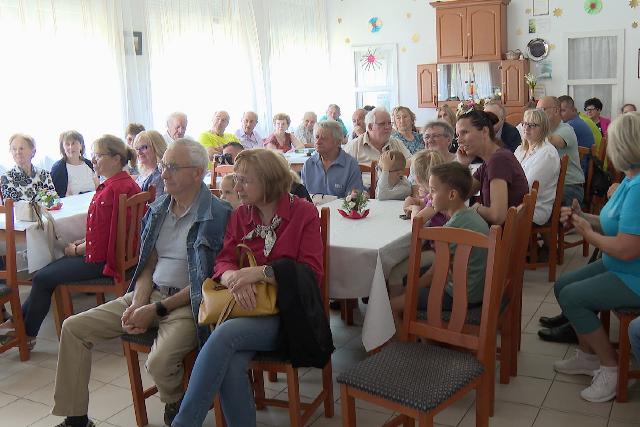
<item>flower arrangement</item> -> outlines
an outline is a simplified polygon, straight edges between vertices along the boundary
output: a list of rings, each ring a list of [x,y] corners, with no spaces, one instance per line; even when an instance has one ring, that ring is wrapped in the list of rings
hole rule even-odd
[[[366,207],[369,200],[369,196],[367,192],[353,189],[350,194],[346,196],[342,205],[342,209],[338,209],[342,216],[354,219],[358,219],[366,217],[370,211]]]
[[[528,74],[525,74],[524,78],[529,88],[530,92],[530,96],[533,101],[533,96],[535,88],[537,84],[537,77],[531,73],[526,73]]]
[[[36,202],[37,201],[42,204],[45,208],[50,209],[54,208],[60,204],[60,198],[56,191],[47,189],[42,189],[38,191],[36,198]]]
[[[456,112],[456,116],[459,117],[470,112],[474,110],[482,111],[487,100],[483,99],[475,100],[474,99],[463,101],[458,104]]]

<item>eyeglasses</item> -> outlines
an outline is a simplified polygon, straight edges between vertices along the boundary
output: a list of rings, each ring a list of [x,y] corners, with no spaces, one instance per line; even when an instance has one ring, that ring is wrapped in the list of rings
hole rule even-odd
[[[110,153],[94,153],[92,158],[96,160],[96,162],[102,159],[103,157],[108,156],[114,156]]]
[[[587,107],[585,108],[584,109],[585,112],[590,112],[595,111],[598,109],[594,107]]]
[[[148,149],[149,148],[148,145],[142,145],[140,146],[135,148],[136,152],[140,153],[142,152],[146,152]]]
[[[536,128],[540,126],[540,124],[527,122],[523,122],[523,128]]]
[[[444,134],[424,134],[423,137],[424,140],[427,140],[440,138],[444,136]]]
[[[376,122],[375,125],[382,127],[391,127],[392,125],[391,121],[387,121],[389,122]]]
[[[195,168],[198,166],[179,166],[175,164],[166,164],[162,162],[157,163],[158,169],[161,174],[165,172],[165,171],[172,174],[182,169]]]
[[[233,177],[234,184],[237,185],[246,186],[254,182],[252,181],[254,180],[249,180],[245,177],[234,174]]]

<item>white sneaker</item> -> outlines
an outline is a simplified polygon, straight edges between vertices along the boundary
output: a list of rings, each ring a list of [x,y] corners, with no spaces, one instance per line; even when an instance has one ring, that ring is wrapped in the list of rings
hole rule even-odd
[[[555,371],[566,374],[573,375],[580,374],[592,376],[594,375],[594,371],[600,369],[600,361],[596,354],[589,354],[584,352],[579,349],[576,349],[576,354],[571,358],[554,362],[554,367]]]
[[[594,377],[590,386],[580,392],[581,397],[587,401],[596,403],[609,401],[616,397],[618,368],[616,367],[602,367],[594,372]]]

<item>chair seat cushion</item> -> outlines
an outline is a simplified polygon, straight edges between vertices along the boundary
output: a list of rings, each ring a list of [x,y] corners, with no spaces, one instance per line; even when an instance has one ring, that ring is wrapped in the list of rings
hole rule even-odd
[[[83,280],[74,281],[70,282],[65,282],[64,285],[70,286],[93,285],[113,285],[114,281],[112,277],[103,276],[101,277]],[[134,271],[135,273],[135,268],[131,268],[125,272],[125,282],[129,282],[133,277]]]
[[[8,295],[11,293],[11,288],[4,284],[0,284],[0,297]]]
[[[143,345],[150,347],[152,346],[157,336],[158,332],[158,328],[150,328],[145,332],[141,334],[125,334],[120,337],[124,341],[133,343]]]
[[[337,377],[338,382],[385,399],[422,411],[431,411],[466,385],[482,375],[484,367],[472,354],[445,348],[430,344],[397,342],[387,346],[377,353],[360,362]]]

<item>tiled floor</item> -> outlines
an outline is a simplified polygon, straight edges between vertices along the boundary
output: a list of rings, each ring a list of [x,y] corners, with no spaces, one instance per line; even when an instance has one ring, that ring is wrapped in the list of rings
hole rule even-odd
[[[592,427],[640,427],[640,385],[634,386],[630,393],[630,402],[623,404],[613,402],[594,404],[581,400],[578,392],[590,382],[588,377],[556,374],[551,367],[554,360],[570,356],[574,346],[541,342],[535,334],[538,328],[537,320],[540,315],[556,315],[559,310],[552,291],[552,284],[546,281],[547,270],[525,272],[523,311],[522,350],[519,357],[519,375],[508,385],[497,384],[495,414],[491,421],[491,427],[560,427],[569,426]],[[28,363],[19,363],[16,350],[0,355],[0,427],[36,426],[50,427],[60,422],[60,418],[50,415],[57,354],[57,338],[49,315]],[[100,426],[135,426],[126,363],[122,357],[119,339],[96,346],[93,359],[92,380],[90,384],[90,415]],[[360,327],[346,327],[334,313],[331,324],[337,349],[333,356],[334,375],[366,356],[361,344]],[[437,426],[475,426],[473,396],[468,396],[436,417]],[[357,401],[358,424],[364,426],[381,425],[393,415],[389,411]],[[288,426],[287,410],[271,408],[257,413],[260,426]],[[303,370],[300,389],[303,396],[310,396],[319,389],[320,377],[318,369]],[[336,415],[327,420],[320,411],[313,418],[312,427],[341,426],[339,389],[335,383]],[[154,396],[146,401],[151,426],[162,426],[163,404]],[[560,272],[574,269],[586,262],[577,252],[571,251],[564,266],[560,266]],[[269,395],[286,397],[286,384],[282,379],[277,383],[266,383]],[[205,425],[214,426],[210,413]],[[148,384],[149,378],[144,375],[144,381]]]

